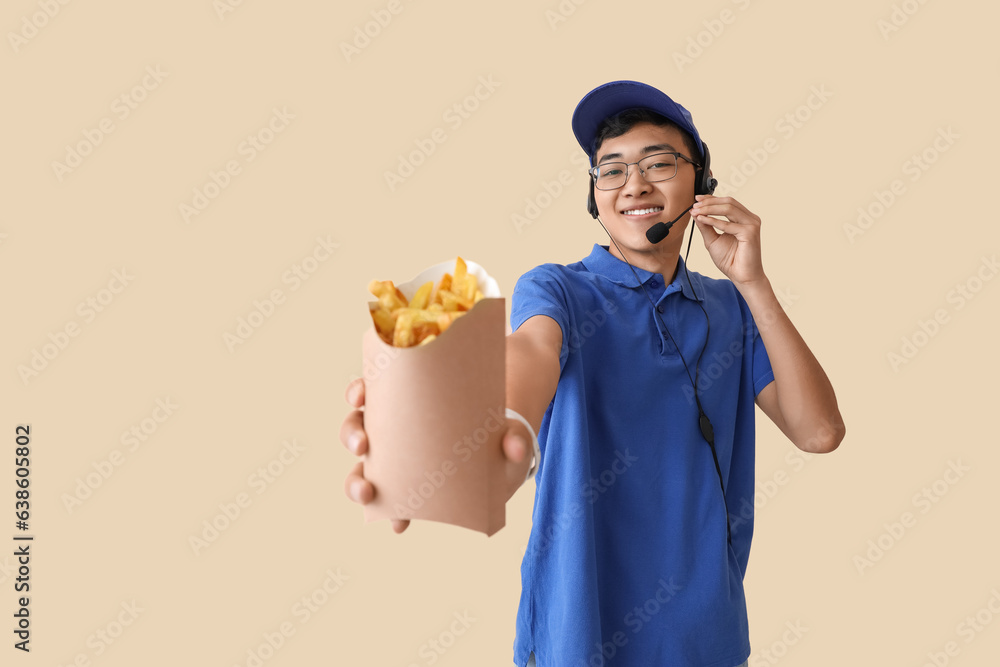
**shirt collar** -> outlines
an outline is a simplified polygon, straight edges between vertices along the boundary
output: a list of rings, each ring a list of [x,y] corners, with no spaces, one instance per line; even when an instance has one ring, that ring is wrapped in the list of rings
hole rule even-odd
[[[597,274],[619,285],[633,289],[639,288],[636,282],[636,275],[642,284],[646,284],[651,277],[661,275],[638,267],[634,267],[635,275],[627,263],[614,256],[609,252],[608,247],[595,243],[591,253],[581,261],[591,273]],[[678,257],[678,262],[676,275],[672,284],[675,290],[679,288],[688,299],[703,301],[704,287],[702,281],[703,276],[695,272],[690,272],[690,278],[694,288],[689,283],[685,274],[685,266],[683,258]]]

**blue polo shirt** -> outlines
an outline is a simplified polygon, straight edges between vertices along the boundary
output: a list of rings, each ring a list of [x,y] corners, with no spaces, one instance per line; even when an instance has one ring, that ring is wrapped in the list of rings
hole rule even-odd
[[[689,285],[681,258],[674,282],[664,286],[661,274],[635,269],[693,374],[708,331],[700,303],[708,313],[711,333],[701,362],[698,392],[704,409],[711,420],[731,518],[732,544],[727,543],[726,510],[711,450],[701,434],[692,386],[679,357],[628,265],[596,243],[588,257],[570,265],[542,264],[519,278],[512,295],[511,329],[516,330],[530,317],[546,314],[562,328],[559,384],[538,433],[541,454],[528,546],[521,566],[522,590],[516,623],[514,664],[524,667],[532,651],[539,667],[737,667],[751,655],[743,585],[753,530],[752,504],[741,503],[754,494],[755,395],[773,380],[770,362],[746,302],[730,281],[712,279],[691,271]]]

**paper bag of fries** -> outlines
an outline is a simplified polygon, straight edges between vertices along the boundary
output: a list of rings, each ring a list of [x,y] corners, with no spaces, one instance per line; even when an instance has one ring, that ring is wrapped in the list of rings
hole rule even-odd
[[[405,284],[373,280],[368,289],[378,300],[368,303],[374,326],[363,335],[365,398],[364,425],[369,441],[363,474],[376,488],[375,498],[364,507],[365,520],[394,519],[422,519],[453,524],[491,535],[505,525],[505,468],[501,440],[505,426],[505,304],[496,282],[477,264],[460,258],[430,267]]]

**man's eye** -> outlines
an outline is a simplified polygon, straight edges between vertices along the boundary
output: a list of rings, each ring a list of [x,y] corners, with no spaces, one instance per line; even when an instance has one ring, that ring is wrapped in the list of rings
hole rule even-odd
[[[599,177],[611,177],[619,175],[622,173],[622,169],[612,168],[607,169],[603,170],[599,173]]]
[[[652,170],[661,169],[665,169],[670,167],[670,163],[658,162],[649,166],[648,169],[654,169]]]

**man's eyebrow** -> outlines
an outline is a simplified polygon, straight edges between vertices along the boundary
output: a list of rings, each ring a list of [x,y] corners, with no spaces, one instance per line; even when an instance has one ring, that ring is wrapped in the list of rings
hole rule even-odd
[[[667,151],[677,151],[672,145],[666,143],[658,144],[647,146],[642,149],[641,154],[647,155],[651,153]],[[601,157],[597,164],[599,164],[612,159],[619,160],[623,159],[623,155],[620,153],[609,153]]]

